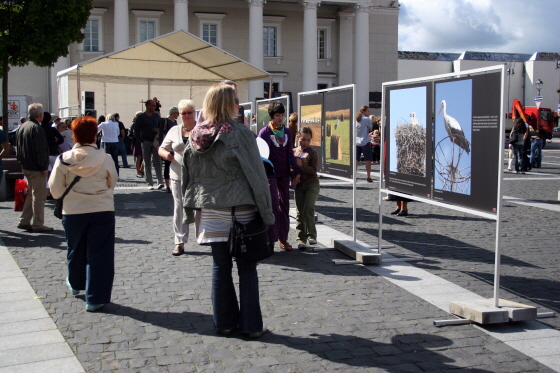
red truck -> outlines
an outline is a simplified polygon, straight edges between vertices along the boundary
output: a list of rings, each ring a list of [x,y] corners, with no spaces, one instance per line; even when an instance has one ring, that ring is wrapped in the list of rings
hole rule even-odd
[[[550,108],[524,107],[519,100],[513,98],[511,116],[512,120],[514,120],[518,117],[520,117],[527,123],[532,126],[535,131],[542,129],[547,133],[547,139],[551,140],[554,126],[554,116],[552,111]]]

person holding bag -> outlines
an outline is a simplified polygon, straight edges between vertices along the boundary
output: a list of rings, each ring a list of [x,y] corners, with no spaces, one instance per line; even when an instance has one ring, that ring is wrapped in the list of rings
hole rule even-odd
[[[65,282],[74,296],[82,290],[86,290],[86,311],[91,312],[98,310],[110,301],[114,275],[115,217],[113,193],[118,177],[114,162],[110,154],[96,147],[97,123],[94,117],[83,116],[75,119],[72,123],[73,137],[76,143],[72,149],[62,154],[56,161],[48,182],[54,198],[59,199],[69,190],[64,199],[62,211],[62,222],[65,232],[68,247],[67,254],[68,276]],[[69,188],[77,175],[82,179]]]
[[[232,226],[232,209],[236,221],[244,225],[260,217],[266,225],[275,224],[267,178],[254,134],[242,124],[236,121],[237,114],[236,93],[230,85],[220,84],[210,88],[204,100],[203,109],[205,120],[198,123],[192,130],[184,152],[182,174],[182,187],[185,224],[195,223],[194,210],[200,210],[200,217],[198,243],[211,246],[213,262],[212,297],[214,325],[220,335],[228,335],[238,328],[250,338],[257,338],[267,331],[263,323],[259,299],[257,262],[245,257],[236,258],[239,277],[239,294],[240,300],[238,304],[232,276],[233,258],[229,250],[228,241],[230,230]]]

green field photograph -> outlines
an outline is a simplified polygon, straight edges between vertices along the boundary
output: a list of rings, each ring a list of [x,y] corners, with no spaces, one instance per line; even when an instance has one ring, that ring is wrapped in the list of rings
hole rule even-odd
[[[321,147],[322,131],[321,127],[322,125],[321,121],[322,113],[322,104],[316,104],[314,105],[305,105],[301,106],[300,120],[300,124],[299,128],[306,126],[310,128],[313,134],[311,142],[311,146]]]
[[[334,111],[326,111],[325,116],[325,130],[326,134],[325,139],[325,154],[326,162],[349,166],[351,165],[351,150],[350,127],[351,123],[350,112],[350,108],[346,109],[341,109]]]

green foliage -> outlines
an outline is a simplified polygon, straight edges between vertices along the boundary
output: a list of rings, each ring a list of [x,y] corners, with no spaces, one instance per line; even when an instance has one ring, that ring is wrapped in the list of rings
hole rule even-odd
[[[69,43],[82,41],[84,37],[81,31],[85,26],[92,8],[92,0],[13,0],[0,2],[0,54],[4,59],[7,54],[9,66],[25,66],[32,62],[39,67],[52,66],[60,56],[67,56]]]

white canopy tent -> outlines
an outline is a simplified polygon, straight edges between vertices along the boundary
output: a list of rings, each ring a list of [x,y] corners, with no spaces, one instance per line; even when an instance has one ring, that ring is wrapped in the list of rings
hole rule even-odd
[[[143,101],[156,96],[162,104],[161,116],[167,116],[168,107],[175,106],[182,99],[193,99],[196,109],[200,109],[207,89],[218,82],[227,79],[235,81],[238,86],[240,102],[247,101],[247,81],[270,79],[270,74],[184,31],[180,30],[159,37],[76,65],[57,74],[59,116],[64,117],[78,116],[85,111],[81,106],[81,91],[91,91],[95,93],[95,109],[98,115],[119,112],[122,122],[128,122],[134,115],[136,111],[144,110]]]

